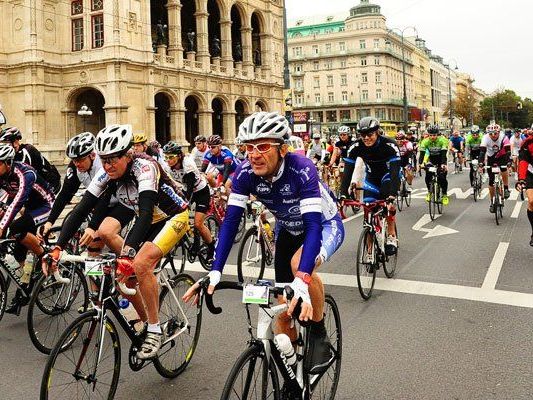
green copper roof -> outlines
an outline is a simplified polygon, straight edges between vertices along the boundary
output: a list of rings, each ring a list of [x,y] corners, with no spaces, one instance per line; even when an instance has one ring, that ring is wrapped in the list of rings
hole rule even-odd
[[[350,17],[354,17],[366,15],[370,14],[379,15],[381,14],[381,7],[378,5],[370,3],[369,0],[361,0],[361,3],[350,10]]]

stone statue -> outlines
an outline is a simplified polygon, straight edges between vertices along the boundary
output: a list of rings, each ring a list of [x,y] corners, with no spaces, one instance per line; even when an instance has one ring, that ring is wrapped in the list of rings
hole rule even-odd
[[[254,64],[257,66],[261,66],[261,52],[259,48],[256,48],[254,52]]]
[[[189,46],[188,51],[195,51],[196,45],[196,33],[191,30],[190,28],[187,34],[188,41]]]
[[[238,62],[242,61],[242,48],[240,42],[236,42],[234,49],[234,60]]]
[[[220,39],[216,36],[214,36],[212,43],[211,55],[214,57],[220,57],[221,53],[221,44]]]
[[[156,30],[157,40],[156,44],[159,45],[166,44],[166,37],[165,30],[167,29],[167,25],[163,24],[160,19],[156,26]]]

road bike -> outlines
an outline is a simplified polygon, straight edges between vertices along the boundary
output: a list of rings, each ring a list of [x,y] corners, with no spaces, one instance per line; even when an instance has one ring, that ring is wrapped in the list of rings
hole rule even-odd
[[[342,179],[342,174],[344,170],[344,165],[337,166],[331,166],[329,171],[327,180],[326,182],[328,186],[337,198],[341,197],[340,196],[340,192]]]
[[[377,200],[368,202],[360,202],[364,212],[363,229],[360,235],[357,248],[356,273],[359,293],[364,300],[368,300],[371,297],[375,282],[377,270],[382,266],[385,274],[387,278],[392,278],[396,271],[399,245],[394,255],[387,255],[385,249],[388,226],[386,217],[388,213],[387,204],[390,202],[386,200]],[[396,238],[398,239],[397,225],[395,229]]]
[[[208,216],[211,215],[218,221],[218,225],[221,225],[223,221],[225,216],[228,197],[222,193],[222,187],[218,187],[213,190],[212,195],[210,201],[210,207],[207,213]],[[237,234],[234,240],[234,243],[238,243],[243,237],[245,232],[246,222],[246,215],[243,215],[239,223]]]
[[[505,203],[504,188],[503,181],[501,175],[501,169],[499,165],[496,164],[491,167],[486,166],[487,169],[490,168],[495,177],[494,178],[494,196],[492,202],[496,224],[499,225],[501,220],[503,217],[503,210]]]
[[[443,210],[442,195],[442,191],[440,185],[438,181],[438,167],[431,164],[426,164],[426,173],[432,173],[432,179],[429,188],[429,195],[430,195],[428,204],[431,220],[435,220],[437,213],[442,214]]]
[[[458,174],[462,173],[462,166],[460,160],[458,156],[459,151],[455,149],[451,152],[453,153],[454,173],[454,174]]]
[[[121,364],[121,343],[115,321],[120,325],[131,343],[128,354],[128,365],[134,371],[139,371],[152,363],[160,375],[167,378],[175,378],[183,372],[191,360],[198,343],[201,325],[201,308],[180,303],[182,295],[195,283],[192,277],[182,274],[169,278],[165,273],[155,271],[160,288],[159,301],[160,306],[159,313],[163,335],[163,342],[157,357],[151,360],[139,360],[136,355],[144,340],[146,328],[138,332],[134,326],[134,321],[129,321],[120,310],[120,296],[115,283],[116,256],[112,254],[105,254],[98,258],[65,254],[61,255],[61,261],[82,264],[86,273],[98,287],[98,291],[92,300],[95,306],[81,315],[67,327],[52,350],[45,367],[42,378],[40,392],[40,399],[58,399],[78,393],[86,397],[113,398],[118,387]],[[118,283],[120,291],[128,295],[135,295],[136,289],[126,287],[123,283]]]
[[[405,177],[405,173],[402,168],[400,175],[400,189],[396,199],[398,209],[401,213],[404,203],[409,208],[411,204],[411,192],[409,186]],[[410,166],[405,168],[411,168]]]
[[[285,291],[288,300],[292,299],[293,293],[291,287],[273,287],[271,282],[261,280],[255,285],[244,285],[234,282],[220,282],[217,286],[217,291],[225,289],[244,290],[244,301],[248,324],[248,332],[250,336],[246,350],[238,357],[230,372],[223,389],[221,400],[236,399],[297,399],[308,400],[312,399],[329,400],[334,399],[340,377],[342,354],[342,333],[340,313],[333,296],[325,294],[324,322],[331,345],[332,356],[324,370],[318,374],[310,374],[307,370],[309,328],[294,320],[298,335],[296,341],[295,360],[292,366],[278,341],[278,336],[273,333],[273,324],[276,316],[287,311],[288,307],[286,303],[274,305],[274,297],[282,296]],[[259,304],[257,330],[255,335],[249,306]],[[223,310],[213,305],[211,296],[205,296],[207,307],[214,314],[220,314]],[[209,281],[205,280],[201,285],[203,294],[206,293]],[[250,293],[260,293],[260,296],[251,296]],[[284,383],[282,387],[279,375],[283,378]],[[294,315],[299,315],[299,310],[295,309]],[[290,351],[293,351],[292,346],[289,341]]]
[[[274,238],[274,233],[270,225],[266,225],[263,219],[264,207],[260,202],[255,201],[251,203],[251,211],[253,218],[253,226],[246,231],[239,247],[237,258],[237,272],[239,282],[254,282],[263,277],[265,267],[272,265],[274,258],[275,245]]]
[[[352,215],[356,215],[360,211],[359,200],[357,200],[355,196],[356,190],[361,190],[356,188],[356,184],[352,184],[349,193],[349,198],[339,200],[337,204],[338,206],[339,214],[343,220],[348,218],[350,211]]]
[[[473,179],[472,177],[473,183],[472,187],[473,193],[474,201],[477,202],[481,195],[482,187],[483,183],[482,176],[479,171],[479,164],[478,160],[474,159],[475,160],[471,160],[471,168],[473,172]]]

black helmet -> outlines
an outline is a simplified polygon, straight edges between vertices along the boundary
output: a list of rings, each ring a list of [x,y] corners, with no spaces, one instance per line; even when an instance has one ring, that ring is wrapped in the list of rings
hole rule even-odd
[[[222,143],[222,138],[218,135],[211,135],[207,140],[208,145],[210,146],[214,146],[221,145]]]
[[[380,127],[380,123],[378,122],[380,121],[375,118],[371,117],[363,117],[359,122],[357,126],[357,131],[360,133],[369,133],[379,131]]]
[[[202,135],[199,135],[194,138],[194,143],[202,142],[206,142],[207,141],[206,137]]]
[[[427,129],[428,134],[440,134],[440,129],[438,125],[429,125]]]
[[[9,142],[13,143],[15,140],[19,140],[23,137],[19,129],[15,127],[8,127],[3,129],[2,129],[0,133],[0,142]]]
[[[179,155],[183,154],[182,147],[175,142],[171,141],[172,142],[168,142],[163,148],[163,153],[166,154]]]
[[[96,140],[93,134],[89,132],[84,132],[77,135],[70,140],[67,145],[66,152],[67,157],[72,158],[70,159],[84,157],[93,152],[95,147]]]

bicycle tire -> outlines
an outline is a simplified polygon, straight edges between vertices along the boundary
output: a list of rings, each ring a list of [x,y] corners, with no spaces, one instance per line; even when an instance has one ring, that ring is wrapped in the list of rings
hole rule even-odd
[[[0,321],[1,321],[4,315],[6,307],[7,301],[7,283],[3,274],[0,271]]]
[[[405,200],[407,207],[411,207],[410,206],[412,202],[412,195],[411,191],[407,191],[407,197],[406,195]]]
[[[170,279],[169,282],[172,287],[177,299],[181,302],[181,306],[189,322],[193,321],[194,325],[183,326],[184,320],[175,303],[171,303],[170,307],[166,305],[165,299],[169,298],[169,292],[168,287],[163,286],[160,296],[160,320],[166,337],[173,334],[172,330],[187,328],[185,331],[170,342],[171,349],[167,350],[168,345],[164,345],[158,353],[158,357],[153,360],[154,367],[160,375],[166,378],[174,378],[180,375],[186,368],[192,359],[198,343],[200,335],[202,316],[201,308],[197,306],[186,304],[181,301],[182,297],[188,289],[194,285],[195,281],[192,277],[186,274],[180,274]],[[171,357],[171,362],[176,359],[179,364],[175,366],[166,364],[168,357],[163,356],[172,353],[174,348],[183,353],[183,357]],[[184,346],[184,341],[189,344]],[[188,337],[191,341],[186,341]],[[181,345],[176,342],[181,341]],[[190,311],[189,315],[186,311]]]
[[[436,216],[436,201],[435,197],[434,182],[430,183],[429,192],[430,197],[428,202],[429,212],[431,220],[434,220]]]
[[[441,214],[443,213],[442,193],[442,192],[439,182],[435,185],[435,197],[437,209],[438,213]]]
[[[375,236],[368,227],[365,227],[361,233],[358,244],[356,264],[356,273],[359,293],[364,300],[370,299],[374,287],[376,276],[376,271],[377,255],[374,248],[375,261],[372,265],[363,264],[363,255],[367,253],[367,235],[371,235],[373,244],[375,247],[377,238]],[[370,278],[363,279],[363,274],[369,274]],[[367,290],[364,289],[369,286]],[[370,280],[370,282],[366,281]]]
[[[62,275],[70,279],[69,285],[65,285],[58,282],[51,276],[41,276],[34,289],[28,306],[27,321],[27,328],[31,341],[38,351],[45,354],[50,354],[59,337],[72,322],[75,319],[79,316],[80,311],[85,312],[89,304],[89,290],[85,276],[81,268],[74,265],[69,268],[63,268]],[[51,307],[48,307],[44,304],[50,297],[52,301]],[[61,304],[64,294],[68,295],[70,299]],[[50,288],[52,293],[48,297],[44,297]]]
[[[474,176],[473,183],[474,183],[472,187],[473,193],[474,201],[477,202],[479,194],[478,193],[478,187],[477,180],[477,176]]]
[[[393,278],[395,274],[397,266],[399,247],[399,240],[397,224],[395,226],[395,230],[396,236],[398,240],[398,247],[395,255],[389,256],[385,256],[385,262],[383,263],[384,271],[385,274],[388,279]]]
[[[396,198],[397,207],[400,212],[402,211],[403,203],[404,199],[403,192],[403,181],[399,192]]]
[[[252,283],[256,283],[258,279],[262,279],[266,264],[266,257],[265,244],[262,236],[258,244],[256,239],[257,235],[257,227],[254,226],[248,229],[243,238],[239,247],[237,258],[237,269],[238,279],[241,283],[246,281]],[[251,251],[254,244],[260,247],[254,251],[260,251],[261,255],[258,265],[254,265],[250,269],[243,265],[244,262],[248,262],[248,254],[245,258],[244,255]],[[251,271],[257,271],[257,274],[252,273]],[[249,245],[246,243],[250,242]]]
[[[96,310],[92,310],[81,315],[65,330],[54,347],[47,361],[41,381],[40,400],[58,399],[58,394],[50,393],[56,386],[63,393],[66,384],[59,383],[62,377],[72,380],[74,385],[90,385],[90,391],[94,390],[92,386],[104,379],[96,377],[96,382],[88,382],[82,377],[88,377],[92,374],[94,365],[89,365],[90,356],[94,354],[93,360],[97,360],[101,344],[89,345],[94,340],[98,340],[101,330],[100,321]],[[100,358],[99,368],[105,370],[102,376],[107,375],[112,371],[112,377],[109,385],[109,392],[104,398],[110,399],[114,398],[119,381],[121,361],[121,350],[118,332],[112,320],[107,319],[103,333],[108,333],[109,339],[105,341],[108,335],[104,336],[104,344]],[[84,362],[80,361],[73,353],[81,346],[85,346]],[[79,372],[74,376],[77,362],[81,363],[79,368],[88,368],[87,373]],[[85,324],[88,324],[89,331],[93,330],[93,335],[90,339],[85,332]],[[112,356],[106,356],[102,353],[107,349],[112,350]],[[102,363],[111,360],[112,367],[103,367]],[[71,364],[70,373],[68,368],[61,365],[67,362]],[[66,393],[76,393],[76,387],[66,391]],[[64,343],[72,343],[65,349]],[[81,387],[80,392],[86,387]]]
[[[496,224],[498,225],[500,224],[499,217],[499,185],[495,185],[495,188],[493,202],[493,206],[495,217]]]
[[[324,319],[325,327],[333,350],[336,356],[334,363],[330,367],[322,376],[315,386],[311,390],[310,400],[334,400],[340,378],[342,358],[342,332],[341,319],[337,304],[333,297],[327,293],[325,296]],[[332,375],[331,385],[328,391],[324,387],[324,379],[331,377]],[[330,393],[325,396],[320,396],[327,391]],[[334,323],[335,328],[332,327],[332,323]]]
[[[213,215],[209,215],[205,220],[204,223],[208,228],[211,233],[213,241],[216,243],[218,239],[218,237],[220,226],[218,219]],[[198,259],[202,267],[207,271],[211,270],[212,266],[207,257],[207,246],[203,245],[198,252]]]
[[[265,369],[265,353],[259,344],[253,344],[246,349],[238,358],[233,366],[227,379],[220,399],[225,400],[246,398],[247,399],[253,398],[281,400],[278,377],[274,360],[271,359],[268,363],[268,370]],[[249,389],[243,394],[238,395],[239,392],[235,386],[247,380],[244,386]],[[240,372],[245,370],[248,363],[251,365],[246,369],[247,375],[246,379],[239,379]],[[254,388],[258,386],[260,393],[254,390],[250,393],[250,384],[255,384]],[[269,380],[272,384],[272,389],[268,390]],[[257,369],[261,369],[257,375],[255,373]],[[273,396],[266,396],[270,392]],[[261,360],[259,364],[256,361]]]
[[[246,231],[246,216],[244,212],[243,215],[240,220],[238,229],[237,234],[234,240],[234,242],[235,244],[239,242],[243,237]]]

